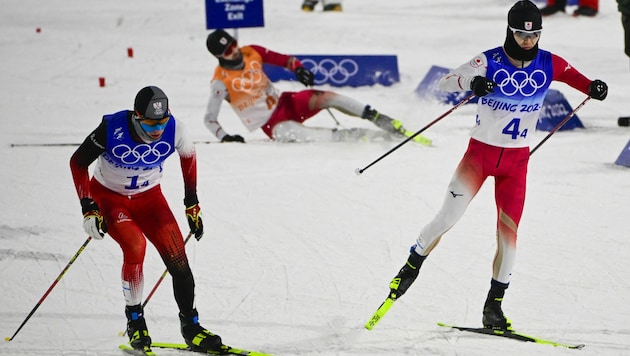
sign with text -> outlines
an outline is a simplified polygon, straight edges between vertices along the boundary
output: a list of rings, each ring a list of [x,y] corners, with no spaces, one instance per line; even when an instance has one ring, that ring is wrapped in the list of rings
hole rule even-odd
[[[300,60],[302,64],[314,74],[314,81],[316,85],[326,84],[337,87],[348,86],[354,87],[363,86],[371,86],[377,84],[389,86],[400,81],[397,62],[397,56],[393,55],[294,55]],[[295,74],[285,68],[266,64],[264,64],[263,69],[272,82],[276,82],[280,80],[296,80]]]
[[[249,27],[264,27],[264,23],[263,0],[205,0],[206,14],[206,29],[213,29],[238,28]]]
[[[537,130],[546,131],[551,131],[568,115],[574,110],[560,91],[552,89],[549,89],[546,95],[537,124]],[[577,128],[584,128],[584,126],[575,113],[558,131],[569,130]]]

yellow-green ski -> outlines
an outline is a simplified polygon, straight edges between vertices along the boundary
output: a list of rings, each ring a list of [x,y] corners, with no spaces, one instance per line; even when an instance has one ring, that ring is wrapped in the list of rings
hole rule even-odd
[[[144,350],[140,350],[132,348],[130,345],[126,344],[122,344],[120,345],[119,346],[119,350],[120,349],[124,352],[131,355],[144,356],[156,356],[156,354],[149,348],[151,347],[145,347]]]
[[[365,329],[372,330],[377,323],[378,323],[391,307],[395,301],[396,300],[389,297],[380,305],[380,306],[373,315],[370,319],[365,325]]]
[[[432,142],[432,140],[420,134],[419,134],[411,139],[415,142],[425,146],[431,146]],[[410,137],[414,135],[414,132],[406,130],[403,134],[407,137]]]
[[[231,355],[254,356],[272,356],[271,354],[235,348],[224,344],[221,351],[206,351],[208,352],[192,350],[189,346],[185,344],[175,343],[170,343],[152,342],[151,347],[155,348],[174,349],[186,351],[189,351],[193,353],[198,353],[210,355]]]
[[[462,331],[494,336],[502,337],[525,342],[532,342],[534,343],[551,345],[557,347],[562,347],[570,349],[580,349],[584,347],[584,344],[569,344],[547,340],[524,334],[511,330],[494,329],[479,327],[469,327],[445,324],[445,323],[438,322],[437,324],[442,327],[456,329]]]

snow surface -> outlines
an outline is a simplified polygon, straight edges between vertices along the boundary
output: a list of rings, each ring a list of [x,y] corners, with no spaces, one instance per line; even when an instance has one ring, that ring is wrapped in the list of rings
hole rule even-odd
[[[611,91],[606,102],[589,101],[578,114],[586,129],[557,133],[531,157],[528,199],[520,230],[517,262],[503,310],[523,332],[569,343],[586,343],[586,348],[580,351],[461,333],[437,327],[436,322],[481,325],[481,310],[489,285],[495,245],[493,182],[489,179],[459,223],[450,231],[424,265],[419,279],[372,332],[362,327],[387,295],[389,281],[403,264],[420,228],[439,210],[446,185],[467,144],[475,107],[464,106],[425,132],[435,143],[431,148],[409,143],[358,176],[353,173],[390,149],[395,143],[281,144],[265,142],[262,132],[247,133],[229,107],[224,104],[220,119],[229,133],[244,135],[249,144],[198,144],[200,198],[206,227],[204,239],[188,243],[189,258],[196,277],[198,309],[203,326],[221,335],[226,343],[279,355],[622,355],[630,353],[628,231],[630,171],[613,163],[630,137],[630,129],[617,126],[616,117],[630,115],[628,100],[629,62],[623,51],[623,32],[615,1],[602,1],[596,18],[576,18],[564,13],[545,19],[541,47],[563,56],[589,78],[606,80]],[[12,143],[79,143],[98,124],[102,115],[131,107],[136,92],[145,85],[158,85],[169,95],[174,115],[186,122],[195,140],[214,140],[202,122],[212,71],[217,62],[206,52],[204,1],[94,0],[3,0],[0,15],[2,129],[0,135],[2,220],[0,226],[0,328],[5,338],[12,335],[86,239],[68,162],[75,147],[10,147]],[[483,50],[502,44],[510,0],[453,0],[345,1],[343,13],[301,12],[298,1],[265,1],[265,27],[237,31],[241,44],[257,43],[284,53],[341,54],[397,54],[402,81],[390,87],[333,88],[403,120],[407,127],[416,131],[449,109],[448,105],[419,99],[413,91],[432,65],[454,68]],[[0,344],[0,355],[118,355],[125,322],[120,281],[121,252],[112,238],[91,242],[14,339]],[[147,305],[146,314],[151,336],[158,341],[182,341],[169,276]],[[163,189],[185,232],[182,182],[177,158],[167,161]],[[145,262],[145,296],[165,269],[150,245]],[[561,91],[575,107],[585,96],[558,82],[551,87]],[[334,112],[343,127],[373,127],[369,123]],[[307,123],[312,126],[336,126],[325,110]],[[278,83],[283,90],[300,90],[299,83]],[[106,77],[106,87],[98,87],[98,77]],[[128,47],[134,48],[134,58],[127,58]],[[536,143],[548,133],[536,132]]]

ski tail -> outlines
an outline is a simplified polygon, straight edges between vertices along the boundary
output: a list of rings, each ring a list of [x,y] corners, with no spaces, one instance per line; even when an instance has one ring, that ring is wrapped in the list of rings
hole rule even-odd
[[[223,345],[221,351],[207,351],[206,354],[211,355],[230,355],[253,356],[272,356],[271,354],[241,349],[226,345]],[[173,343],[153,342],[150,346],[154,348],[173,349],[190,351],[197,352],[191,349],[187,344]]]
[[[458,330],[466,332],[502,337],[524,342],[531,342],[541,344],[545,344],[557,347],[562,347],[570,349],[581,349],[586,346],[583,344],[569,344],[545,339],[525,334],[512,330],[494,329],[488,328],[470,327],[446,324],[438,321],[439,326]]]
[[[125,344],[121,344],[120,346],[119,344],[119,349],[123,351],[125,353],[130,355],[141,356],[156,356],[156,354],[152,351],[150,347],[146,346],[145,346],[143,350],[135,349],[133,348],[129,345]]]

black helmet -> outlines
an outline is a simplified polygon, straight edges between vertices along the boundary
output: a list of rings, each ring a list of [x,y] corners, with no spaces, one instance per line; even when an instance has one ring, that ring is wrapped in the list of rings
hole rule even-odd
[[[218,56],[224,53],[225,51],[231,44],[237,42],[232,36],[222,29],[218,29],[208,35],[206,43],[208,51],[214,55],[214,56]]]
[[[168,99],[165,93],[159,88],[155,86],[147,86],[139,91],[136,96],[134,104],[134,110],[141,116],[145,118],[158,120],[166,117],[169,115],[168,106]]]
[[[542,30],[542,18],[540,10],[535,4],[528,0],[520,0],[512,6],[508,13],[508,26],[513,29],[525,31],[538,31]]]

